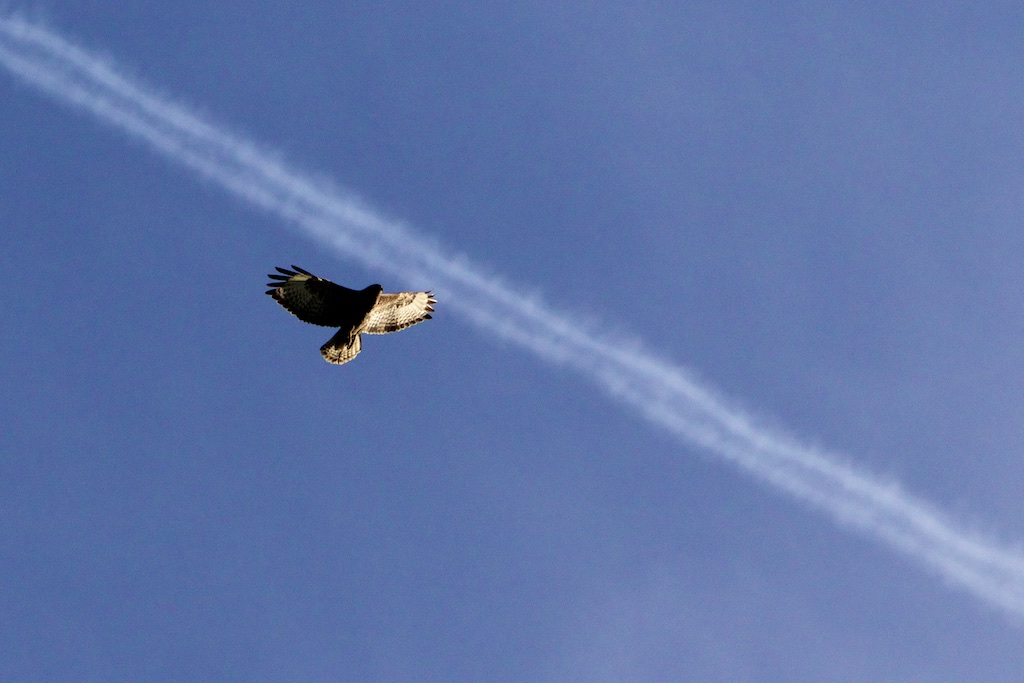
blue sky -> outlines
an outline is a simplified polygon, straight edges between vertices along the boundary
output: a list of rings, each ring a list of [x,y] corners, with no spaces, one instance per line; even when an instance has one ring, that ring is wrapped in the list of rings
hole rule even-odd
[[[262,294],[266,271],[292,262],[346,285],[404,285],[248,206],[105,124],[44,96],[3,70],[0,79],[0,260],[7,274],[0,376],[0,678],[102,680],[1018,680],[1024,671],[1021,623],[905,556],[652,426],[567,368],[551,366],[439,305],[435,320],[398,335],[368,338],[358,360],[336,369],[318,357],[325,330],[299,324]],[[159,10],[105,1],[34,11],[53,30],[115,61],[130,76],[360,197],[369,205],[601,331],[642,338],[647,349],[685,367],[759,418],[893,480],[970,527],[1014,543],[1022,539],[1022,288],[1021,7],[924,4],[874,10],[851,5],[636,3],[554,9],[543,3],[484,9],[475,3],[316,5],[181,2]]]

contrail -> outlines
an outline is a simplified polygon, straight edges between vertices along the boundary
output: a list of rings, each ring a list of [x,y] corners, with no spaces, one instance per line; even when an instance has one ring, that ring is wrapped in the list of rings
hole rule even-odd
[[[744,471],[823,512],[837,522],[888,544],[953,584],[1016,617],[1024,617],[1024,553],[963,527],[942,511],[888,481],[848,462],[844,457],[802,444],[797,439],[762,425],[694,379],[689,372],[642,349],[639,344],[592,331],[534,297],[527,296],[400,223],[386,219],[346,192],[286,164],[273,154],[123,75],[112,62],[79,48],[45,27],[14,16],[0,17],[0,64],[26,83],[145,142],[166,158],[189,168],[243,200],[284,220],[321,244],[407,282],[429,283],[447,307],[457,310],[477,327],[524,347],[545,360],[572,369],[683,442],[716,454]]]

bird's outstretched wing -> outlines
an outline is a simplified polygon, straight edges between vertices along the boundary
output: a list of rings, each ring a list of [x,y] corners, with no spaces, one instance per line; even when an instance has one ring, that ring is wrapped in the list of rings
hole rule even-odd
[[[275,267],[280,274],[271,274],[267,276],[276,281],[266,284],[270,289],[265,293],[271,296],[287,310],[304,322],[330,327],[341,326],[347,321],[342,313],[357,299],[358,292],[319,277],[293,265],[291,270]]]
[[[397,331],[431,318],[430,314],[436,301],[430,292],[403,292],[391,294],[382,293],[366,318],[365,325],[361,331],[370,334],[382,334]]]

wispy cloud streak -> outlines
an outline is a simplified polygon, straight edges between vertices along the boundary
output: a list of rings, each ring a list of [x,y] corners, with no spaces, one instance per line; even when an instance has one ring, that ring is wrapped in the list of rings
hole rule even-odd
[[[15,16],[0,17],[0,63],[24,82],[145,142],[168,159],[188,167],[239,198],[286,221],[317,242],[407,282],[429,283],[445,303],[482,329],[524,347],[545,360],[571,368],[682,441],[719,456],[757,478],[813,506],[841,524],[882,541],[979,598],[1018,617],[1024,616],[1024,554],[967,529],[923,500],[834,454],[804,445],[792,437],[762,425],[697,381],[683,368],[660,359],[639,347],[587,329],[533,297],[527,296],[397,222],[386,219],[350,195],[283,162],[274,155],[121,74],[113,63],[78,47],[48,29]]]

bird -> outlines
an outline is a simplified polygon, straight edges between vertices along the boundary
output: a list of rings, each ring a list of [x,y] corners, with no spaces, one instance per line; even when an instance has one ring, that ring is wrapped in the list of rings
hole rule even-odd
[[[277,274],[272,273],[267,276],[274,281],[267,284],[266,294],[271,296],[283,307],[302,321],[316,325],[341,328],[320,349],[323,359],[332,364],[344,364],[357,356],[361,349],[361,334],[383,334],[397,331],[431,318],[436,300],[431,292],[412,292],[384,293],[381,285],[373,284],[361,290],[350,289],[314,275],[292,264],[292,270],[276,267]]]

